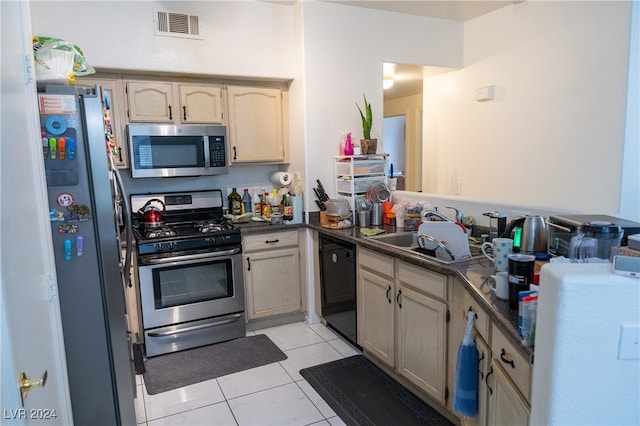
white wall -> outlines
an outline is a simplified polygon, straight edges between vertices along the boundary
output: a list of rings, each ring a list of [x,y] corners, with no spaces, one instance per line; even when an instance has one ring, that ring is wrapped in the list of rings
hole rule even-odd
[[[404,114],[399,116],[387,117],[383,119],[384,126],[383,131],[385,143],[385,151],[388,155],[389,153],[388,162],[394,166],[394,173],[397,171],[405,171],[405,126],[406,118]]]
[[[633,328],[639,325],[638,303],[640,292],[637,278],[624,277],[611,273],[611,264],[556,264],[544,265],[541,271],[537,315],[535,361],[532,376],[531,425],[638,425],[640,421],[640,360],[619,355],[619,346],[622,326]]]
[[[633,4],[630,55],[630,61],[628,81],[627,116],[625,143],[623,161],[620,212],[622,216],[640,221],[640,2],[636,1]]]
[[[381,126],[383,114],[382,63],[388,62],[456,67],[462,66],[462,24],[458,22],[399,14],[315,1],[303,1],[302,5],[304,34],[305,102],[307,158],[307,175],[312,187],[316,178],[321,180],[331,195],[335,194],[333,160],[338,151],[341,133],[352,132],[354,139],[359,140],[362,136],[361,122],[356,103],[362,105],[363,92],[372,106],[373,122],[372,137],[378,137],[378,152],[385,152]]]
[[[293,8],[269,2],[245,1],[155,1],[33,1],[31,6],[33,30],[35,34],[55,36],[76,44],[82,49],[90,64],[95,67],[109,69],[231,76],[244,76],[290,78],[294,76],[295,64],[295,41]],[[154,8],[165,9],[174,12],[199,15],[203,40],[192,40],[172,37],[154,36]]]
[[[458,181],[462,186],[462,195],[473,199],[614,214],[618,213],[625,123],[629,39],[630,2],[554,1],[532,0],[503,8],[465,23],[464,52],[464,69],[426,79],[424,86],[424,114],[423,189],[427,192],[453,195]],[[495,85],[495,101],[475,102],[476,88]]]

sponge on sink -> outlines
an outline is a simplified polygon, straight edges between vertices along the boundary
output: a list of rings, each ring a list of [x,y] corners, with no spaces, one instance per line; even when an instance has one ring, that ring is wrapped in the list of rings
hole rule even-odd
[[[384,229],[374,228],[360,228],[360,233],[365,236],[373,236],[383,234],[386,232]]]

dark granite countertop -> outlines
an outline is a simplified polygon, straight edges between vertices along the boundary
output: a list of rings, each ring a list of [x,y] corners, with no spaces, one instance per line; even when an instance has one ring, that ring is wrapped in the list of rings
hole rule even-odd
[[[374,239],[361,235],[358,226],[344,229],[330,229],[320,226],[318,212],[310,214],[309,224],[284,224],[274,225],[268,222],[250,222],[233,224],[240,228],[243,235],[266,232],[282,231],[307,227],[320,233],[359,245],[370,250],[443,274],[457,277],[469,292],[474,299],[490,316],[498,328],[506,335],[525,358],[533,362],[533,348],[522,345],[518,330],[518,312],[509,308],[508,302],[497,298],[488,285],[487,281],[494,270],[493,265],[488,259],[479,259],[447,265],[431,259],[417,253],[413,254],[405,250],[388,245],[379,243]],[[400,232],[404,229],[397,229],[393,226],[386,226],[381,227],[388,233]]]
[[[459,262],[449,265],[428,258],[418,253],[414,254],[402,249],[379,243],[374,239],[361,235],[358,226],[344,229],[331,229],[323,228],[318,221],[312,216],[306,226],[320,233],[348,241],[366,248],[439,273],[458,277],[474,299],[490,316],[497,327],[506,335],[525,358],[533,362],[533,348],[521,344],[521,338],[518,333],[518,312],[510,309],[507,301],[498,299],[490,288],[487,282],[494,271],[493,265],[487,258],[471,260],[467,262]],[[386,225],[382,227],[387,233],[400,232],[405,230]]]

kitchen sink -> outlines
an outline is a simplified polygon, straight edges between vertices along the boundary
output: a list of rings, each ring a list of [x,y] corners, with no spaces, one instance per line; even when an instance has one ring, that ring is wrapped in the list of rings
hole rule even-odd
[[[377,241],[396,246],[405,248],[412,247],[418,247],[417,238],[417,232],[408,231],[406,232],[401,232],[385,234],[371,237],[370,238],[377,240]]]
[[[386,245],[392,246],[417,255],[423,256],[440,263],[448,264],[452,264],[485,258],[479,245],[470,244],[471,257],[465,259],[447,260],[436,257],[434,252],[420,248],[417,242],[418,233],[411,231],[403,232],[392,233],[368,237],[371,239]]]

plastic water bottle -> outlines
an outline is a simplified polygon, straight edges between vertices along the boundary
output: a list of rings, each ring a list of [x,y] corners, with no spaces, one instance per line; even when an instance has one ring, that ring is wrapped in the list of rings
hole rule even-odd
[[[252,200],[251,196],[248,191],[248,188],[244,188],[244,192],[241,199],[243,209],[242,213],[244,214],[247,213],[251,213],[253,209],[252,206]]]

